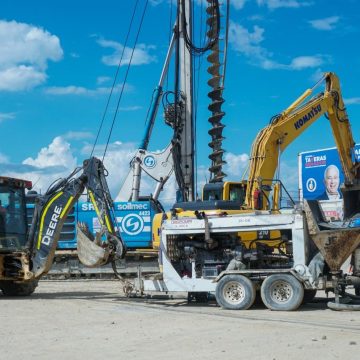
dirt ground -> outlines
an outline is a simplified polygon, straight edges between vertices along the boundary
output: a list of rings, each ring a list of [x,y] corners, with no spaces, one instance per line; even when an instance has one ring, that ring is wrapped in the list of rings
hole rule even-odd
[[[325,298],[317,296],[314,302],[303,306],[297,312],[271,312],[262,305],[258,305],[247,311],[229,311],[220,309],[215,303],[205,304],[189,304],[183,298],[165,299],[126,298],[122,295],[119,282],[114,281],[84,280],[68,281],[41,281],[33,296],[26,298],[7,298],[0,295],[0,359],[113,359],[223,359],[267,359],[337,359],[356,360],[360,358],[360,312],[335,312],[327,308]]]

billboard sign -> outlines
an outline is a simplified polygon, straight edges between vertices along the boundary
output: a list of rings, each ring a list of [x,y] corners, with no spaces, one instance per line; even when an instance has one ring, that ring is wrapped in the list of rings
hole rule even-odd
[[[342,220],[343,216],[343,208],[342,195],[340,189],[340,184],[344,182],[344,176],[336,147],[304,152],[299,154],[299,178],[300,200],[306,199],[313,200],[319,200],[326,217],[330,220]],[[355,159],[360,161],[360,144],[355,145]]]
[[[150,201],[140,201],[136,202],[114,202],[116,220],[120,228],[121,235],[128,248],[144,248],[151,247],[152,243],[152,237],[151,228],[152,219],[155,213]],[[88,224],[89,228],[94,234],[100,230],[101,226],[94,210],[93,204],[86,202],[78,203],[78,221],[82,221]]]

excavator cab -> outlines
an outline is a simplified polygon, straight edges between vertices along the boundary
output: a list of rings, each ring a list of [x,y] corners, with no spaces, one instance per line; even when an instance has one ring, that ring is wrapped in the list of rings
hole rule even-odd
[[[228,181],[224,182],[209,183],[205,184],[203,188],[202,199],[203,201],[214,200],[235,201],[243,204],[245,199],[246,187],[246,182],[233,182]]]
[[[26,188],[30,189],[32,185],[31,182],[7,177],[0,177],[0,254],[3,253],[24,250],[26,246],[27,236],[27,218],[25,198],[25,190]]]

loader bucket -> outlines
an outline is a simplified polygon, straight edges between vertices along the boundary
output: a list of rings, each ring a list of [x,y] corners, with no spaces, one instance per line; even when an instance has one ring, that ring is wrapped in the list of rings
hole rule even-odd
[[[104,265],[108,263],[109,257],[109,250],[98,245],[97,245],[96,241],[92,241],[89,237],[86,230],[78,224],[77,227],[77,251],[80,262],[84,265],[88,267],[95,267]]]
[[[360,228],[338,227],[326,222],[323,212],[316,200],[309,200],[304,202],[304,207],[309,233],[311,238],[323,256],[331,271],[335,272],[339,271],[341,266],[351,254],[360,244]]]

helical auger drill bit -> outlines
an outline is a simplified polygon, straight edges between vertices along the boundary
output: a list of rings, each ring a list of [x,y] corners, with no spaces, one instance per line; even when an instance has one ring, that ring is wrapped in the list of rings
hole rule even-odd
[[[212,114],[208,120],[211,123],[212,127],[208,132],[211,137],[211,141],[208,145],[213,150],[209,157],[211,161],[211,166],[209,170],[211,174],[210,178],[210,182],[221,182],[226,175],[222,170],[222,166],[227,163],[223,159],[224,148],[222,150],[222,141],[225,139],[222,134],[225,125],[221,123],[221,120],[225,114],[222,110],[221,107],[225,100],[222,97],[223,88],[222,83],[222,77],[220,74],[220,68],[222,65],[220,62],[219,32],[218,25],[219,23],[218,14],[215,8],[217,2],[212,0],[208,0],[207,15],[208,13],[207,23],[209,27],[207,34],[209,41],[213,41],[213,45],[207,58],[210,65],[207,70],[211,77],[207,83],[213,89],[207,94],[211,100],[211,103],[208,107]]]

